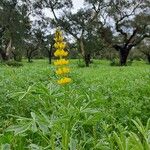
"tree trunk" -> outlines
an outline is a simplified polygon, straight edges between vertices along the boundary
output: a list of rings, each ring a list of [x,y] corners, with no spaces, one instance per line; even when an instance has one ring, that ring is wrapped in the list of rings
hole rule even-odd
[[[22,55],[18,53],[15,53],[13,50],[12,52],[14,61],[21,62],[22,58]]]
[[[29,50],[27,50],[27,55],[28,63],[31,63],[32,62],[31,58],[32,58],[31,54],[32,56],[32,52]]]
[[[13,52],[12,52],[14,60],[15,61],[17,61],[17,55]]]
[[[28,63],[31,63],[32,61],[32,52],[29,52],[27,56],[28,60]]]
[[[120,49],[120,64],[121,66],[125,66],[127,64],[127,60],[129,53],[130,50],[125,48],[121,48],[123,49]]]
[[[12,40],[10,39],[7,45],[7,47],[5,51],[6,51],[7,58],[10,59],[10,55],[12,46]]]
[[[82,38],[80,38],[80,42],[79,45],[80,43],[80,48],[82,56],[83,56],[84,58],[85,54],[84,46]]]
[[[48,52],[49,64],[53,63],[52,62],[52,52],[53,46],[52,44],[49,51],[48,49]]]
[[[149,55],[147,55],[148,62],[150,65],[150,53]]]
[[[120,65],[123,66],[127,65],[127,60],[129,53],[133,46],[132,45],[128,46],[129,45],[126,46],[122,45],[124,46],[114,45],[113,46],[118,52],[119,50],[120,58]]]
[[[0,48],[0,53],[3,61],[7,61],[8,59],[8,55],[7,57],[6,52],[1,49]]]
[[[3,41],[2,43],[3,39],[2,41],[5,30],[5,27],[2,27],[0,24],[0,28],[2,28],[0,31],[0,54],[2,58],[3,61],[9,60],[8,59],[6,54],[4,50],[3,52],[2,45]]]
[[[84,60],[86,68],[87,67],[89,67],[89,65],[91,62],[91,55],[89,54],[90,53],[86,54],[83,41],[83,39],[81,36],[79,43],[81,54]]]
[[[85,57],[84,58],[86,67],[89,67],[89,65],[91,62],[91,55],[89,54],[85,54]]]

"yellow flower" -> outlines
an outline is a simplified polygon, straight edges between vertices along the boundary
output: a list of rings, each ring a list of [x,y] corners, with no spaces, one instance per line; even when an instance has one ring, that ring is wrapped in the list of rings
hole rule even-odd
[[[64,49],[66,45],[64,42],[56,42],[54,45],[55,48],[58,49]]]
[[[70,69],[66,67],[62,67],[64,68],[60,68],[56,70],[56,74],[59,75],[66,74],[70,72]]]
[[[62,42],[63,41],[63,37],[61,36],[57,36],[53,39],[57,42]]]
[[[68,52],[66,50],[63,54],[63,56],[67,56],[68,54]]]
[[[59,49],[55,51],[54,56],[57,57],[61,56],[61,50]]]
[[[60,50],[61,49],[64,49],[66,45],[64,42],[61,42],[59,45]]]
[[[67,67],[63,67],[62,69],[64,74],[71,72],[69,71],[71,70]]]
[[[63,70],[59,68],[60,69],[56,70],[56,74],[59,75],[63,74]]]
[[[66,84],[71,82],[71,78],[65,77],[63,79],[62,77],[59,81],[58,79],[58,84],[63,85],[61,84]]]
[[[59,42],[56,42],[54,45],[54,46],[57,50],[59,46]]]
[[[57,49],[54,54],[55,57],[64,57],[68,55],[68,52],[63,50],[64,49]]]
[[[56,60],[54,63],[55,66],[62,65],[66,65],[70,62],[68,60],[64,59],[58,59],[60,60]]]
[[[62,67],[57,67],[57,70],[55,71],[57,75],[61,75],[62,78],[56,82],[59,82],[57,83],[61,85],[66,84],[71,82],[71,78],[66,77],[64,76],[70,72],[70,69],[67,67],[63,65],[66,65],[70,62],[67,60],[63,58],[66,57],[68,54],[68,52],[64,50],[66,46],[66,43],[62,40],[64,39],[62,35],[62,32],[58,30],[56,30],[55,36],[54,41],[55,39],[55,43],[54,46],[56,50],[54,53],[54,56],[59,58],[57,59],[59,60],[54,61],[54,65],[57,66],[64,66]]]

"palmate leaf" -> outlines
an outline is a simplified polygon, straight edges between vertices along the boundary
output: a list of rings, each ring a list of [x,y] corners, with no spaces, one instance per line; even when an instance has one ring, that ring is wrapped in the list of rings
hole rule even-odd
[[[37,125],[35,121],[33,121],[31,125],[31,131],[34,133],[38,131],[38,129]]]
[[[139,119],[135,119],[137,120],[132,120],[136,127],[144,137],[145,138],[146,138],[145,135],[145,131],[146,133],[145,128]]]
[[[11,150],[10,144],[6,143],[7,144],[2,144],[0,147],[1,150]]]
[[[150,118],[149,118],[146,125],[146,131],[150,130]]]
[[[14,132],[14,134],[15,136],[23,133],[30,129],[31,125],[31,122],[23,125],[17,125],[11,126],[7,128],[6,132]]]
[[[47,116],[43,111],[40,111],[40,114],[36,115],[36,124],[38,124],[39,129],[45,134],[49,134],[49,128],[51,128],[53,124],[53,119],[51,114],[51,117]]]
[[[71,138],[70,141],[70,150],[76,150],[78,141],[75,139]]]
[[[19,101],[20,101],[25,98],[26,95],[29,94],[29,93],[34,85],[28,87],[27,91],[25,91],[23,95],[19,97]]]
[[[42,148],[42,147],[35,144],[30,144],[29,147],[30,150],[43,150],[45,148]]]
[[[139,119],[135,119],[137,120],[132,120],[135,125],[143,137],[143,139],[144,139],[142,143],[141,143],[144,149],[149,150],[150,148],[150,139],[149,141],[150,135],[150,119],[148,119],[146,126],[145,128],[144,126]],[[135,142],[136,140],[139,141],[140,144],[141,141],[142,140],[133,133],[131,133],[132,137],[131,135],[132,139],[134,136]]]
[[[32,90],[32,89],[35,84],[34,83],[31,87],[30,85],[26,91],[17,92],[6,95],[9,96],[11,98],[18,98],[18,101],[20,101],[24,99]]]
[[[21,124],[19,125],[15,125],[11,126],[6,129],[6,132],[14,132],[14,135],[18,135],[24,133],[28,130],[30,130],[35,133],[35,131],[36,133],[38,129],[37,126],[36,121],[36,117],[35,113],[33,113],[31,112],[32,119],[21,117],[20,117],[17,119],[21,121]]]
[[[115,131],[113,135],[115,140],[116,141],[119,148],[119,150],[125,150],[125,146],[124,148],[123,143],[121,139]]]
[[[148,131],[149,127],[148,128],[149,124],[149,119],[145,128],[139,119],[135,120],[133,120],[134,123],[137,128],[141,134],[140,135],[133,132],[126,132],[130,136],[126,136],[124,132],[123,134],[120,130],[120,134],[117,134],[115,131],[113,135],[116,143],[117,143],[117,148],[118,146],[119,150],[150,150],[149,133],[149,129]]]
[[[139,138],[135,133],[131,132],[130,135],[130,142],[132,146],[131,145],[132,149],[137,150],[146,150],[144,147],[144,146],[141,142]]]

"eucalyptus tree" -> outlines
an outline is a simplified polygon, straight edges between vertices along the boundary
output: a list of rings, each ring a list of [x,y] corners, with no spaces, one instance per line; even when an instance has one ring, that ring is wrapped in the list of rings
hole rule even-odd
[[[123,0],[119,1],[115,0],[111,0],[109,10],[109,14],[112,18],[114,22],[114,34],[118,34],[120,37],[118,41],[116,41],[116,44],[113,44],[113,47],[119,52],[120,56],[120,65],[126,65],[128,56],[132,48],[136,46],[141,43],[144,39],[150,37],[150,14],[149,16],[150,9],[150,5],[149,1],[143,0],[138,0],[134,1],[134,0],[129,1]]]
[[[100,50],[101,50],[104,45],[106,45],[106,41],[102,39],[102,36],[105,36],[105,38],[110,40],[111,36],[111,32],[108,27],[104,26],[98,17],[100,14],[101,10],[105,7],[106,7],[105,3],[102,1],[94,1],[96,2],[92,4],[92,9],[87,5],[83,8],[85,9],[81,9],[76,13],[72,13],[71,9],[72,7],[72,1],[70,0],[66,0],[62,1],[58,0],[37,0],[34,4],[34,8],[38,10],[39,13],[42,17],[42,10],[47,9],[53,14],[53,19],[50,15],[49,18],[49,22],[52,26],[50,27],[60,27],[69,35],[70,35],[77,41],[79,50],[85,62],[86,66],[89,66],[90,62],[91,56],[95,51]],[[105,28],[105,31],[109,31],[106,33],[102,34],[102,30],[103,32]],[[57,13],[59,10],[61,13],[61,15]],[[109,33],[109,38],[108,38],[107,34],[108,33]]]
[[[88,41],[87,40],[90,35],[93,35],[88,32],[92,32],[91,28],[86,24],[90,24],[89,23],[87,19],[90,19],[91,15],[91,13],[86,11],[86,12],[82,9],[76,13],[74,14],[70,12],[65,12],[63,16],[56,20],[59,22],[59,26],[68,34],[72,35],[75,40],[77,41],[78,45],[79,51],[81,54],[85,62],[86,66],[89,66],[91,54],[85,47]],[[57,26],[57,21],[56,24]]]
[[[62,0],[64,1],[58,0],[37,0],[32,2],[32,8],[34,11],[34,16],[37,16],[33,19],[36,19],[32,22],[34,22],[32,26],[35,30],[40,30],[42,34],[41,34],[42,36],[40,37],[41,39],[38,45],[39,46],[35,51],[34,47],[32,50],[29,51],[34,51],[34,53],[39,49],[41,49],[41,54],[42,52],[45,56],[45,51],[47,52],[49,60],[49,63],[51,63],[53,47],[54,43],[53,29],[51,27],[51,23],[53,19],[54,18],[56,22],[57,18],[56,12],[63,10],[65,10],[72,7],[72,1],[70,0]],[[49,12],[50,15],[48,16],[45,15],[45,12]],[[57,28],[59,26],[58,22],[57,24]],[[31,46],[36,47],[34,44]],[[36,38],[38,38],[37,36]]]
[[[118,41],[112,40],[112,41],[111,45],[119,52],[120,58],[120,65],[126,65],[127,59],[130,52],[132,48],[138,45],[141,41],[150,36],[150,14],[149,16],[150,8],[150,2],[147,0],[132,0],[128,1],[124,0],[100,0],[105,7],[102,9],[99,16],[96,16],[101,18],[101,22],[100,23],[104,24],[107,26],[111,27],[113,34],[114,38],[113,39],[117,36],[120,38],[118,38],[119,40]],[[99,0],[85,0],[89,5],[93,6],[94,4],[98,7],[97,3]],[[95,6],[90,8],[95,9]]]
[[[12,0],[8,1],[4,0],[1,0],[0,3],[0,43],[0,53],[3,60],[8,60],[10,56],[11,52],[12,53],[14,54],[14,58],[16,59],[16,55],[21,53],[21,51],[23,48],[23,40],[28,33],[30,29],[30,24],[28,11],[26,2],[22,0],[23,1]]]
[[[32,61],[32,58],[37,55],[41,41],[41,37],[42,37],[41,33],[38,29],[38,31],[35,31],[37,32],[33,34],[33,32],[31,36],[26,39],[25,40],[25,44],[26,56],[29,63],[33,62]]]
[[[53,63],[52,62],[52,60],[54,49],[54,35],[53,34],[49,34],[45,36],[44,39],[44,48],[48,54],[49,64]]]
[[[62,15],[59,17],[56,16],[56,13],[54,16],[56,17],[54,21],[53,19],[53,24],[56,28],[57,24],[68,34],[71,35],[77,41],[79,49],[79,51],[81,54],[85,62],[85,65],[88,67],[90,63],[91,56],[95,51],[96,50],[101,50],[101,48],[104,43],[99,32],[104,29],[104,26],[103,25],[97,16],[98,16],[102,8],[106,6],[104,4],[102,5],[103,2],[101,1],[97,1],[97,3],[92,5],[93,9],[89,8],[88,5],[84,8],[79,10],[75,13],[73,13],[70,11],[64,11],[63,15]]]
[[[52,53],[54,43],[54,39],[53,35],[49,26],[49,20],[50,19],[44,18],[43,14],[39,14],[39,9],[37,14],[37,12],[35,12],[36,18],[33,20],[32,25],[32,29],[31,29],[29,34],[28,35],[24,40],[25,46],[26,54],[25,54],[28,60],[28,62],[32,62],[32,60],[31,59],[36,56],[37,57],[47,57],[49,58],[49,62],[51,65]]]

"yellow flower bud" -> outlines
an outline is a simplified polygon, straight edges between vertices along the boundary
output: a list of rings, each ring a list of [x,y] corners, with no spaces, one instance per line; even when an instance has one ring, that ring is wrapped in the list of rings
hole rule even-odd
[[[71,78],[65,77],[63,78],[59,80],[58,79],[58,84],[62,85],[60,84],[66,84],[71,82]]]
[[[68,60],[64,59],[58,59],[60,60],[56,60],[54,63],[55,66],[62,65],[66,65],[70,62]]]

